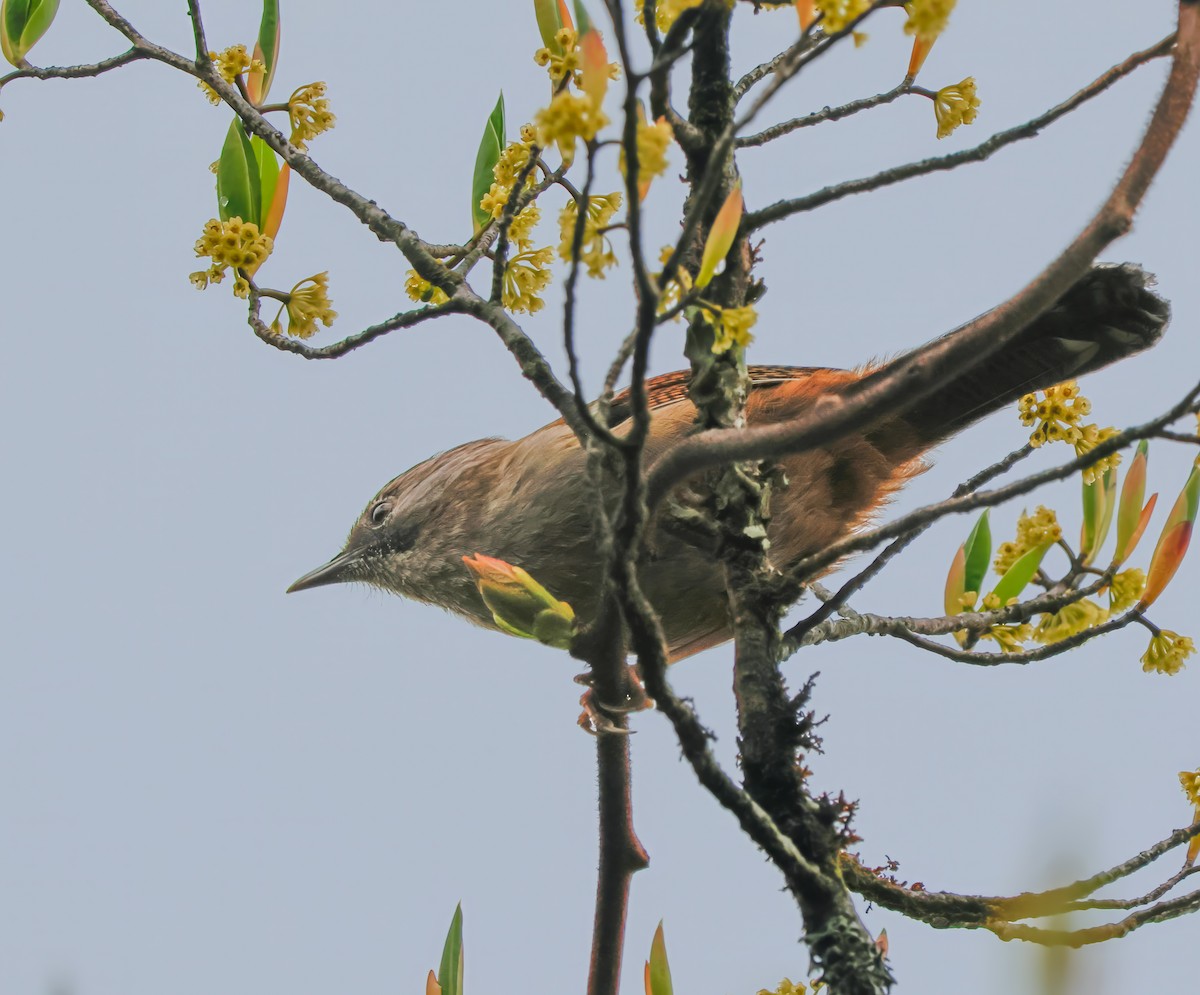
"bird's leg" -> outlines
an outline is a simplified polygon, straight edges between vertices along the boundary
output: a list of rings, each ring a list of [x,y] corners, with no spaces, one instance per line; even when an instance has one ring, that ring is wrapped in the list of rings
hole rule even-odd
[[[623,682],[624,700],[618,704],[601,703],[597,700],[592,686],[593,680],[591,673],[581,673],[574,678],[575,682],[588,687],[579,700],[582,708],[577,724],[590,734],[597,735],[608,733],[627,735],[629,731],[615,724],[610,716],[626,714],[651,708],[654,702],[647,696],[635,665],[627,667],[627,680]]]

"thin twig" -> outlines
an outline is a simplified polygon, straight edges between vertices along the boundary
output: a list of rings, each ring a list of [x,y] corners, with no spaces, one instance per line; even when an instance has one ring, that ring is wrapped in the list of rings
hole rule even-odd
[[[867,177],[838,183],[805,196],[779,201],[760,210],[748,213],[743,222],[743,230],[750,232],[797,213],[809,211],[854,194],[874,191],[899,182],[939,171],[949,170],[964,164],[984,161],[1001,149],[1018,141],[1035,137],[1046,127],[1101,93],[1140,66],[1152,60],[1169,54],[1176,38],[1173,33],[1151,47],[1136,53],[1102,74],[1090,84],[1038,117],[1009,129],[996,133],[977,146],[954,153],[889,168]]]

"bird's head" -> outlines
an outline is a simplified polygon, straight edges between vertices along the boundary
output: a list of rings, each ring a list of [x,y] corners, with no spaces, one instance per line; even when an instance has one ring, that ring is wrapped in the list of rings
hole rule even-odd
[[[372,498],[353,525],[343,549],[327,563],[302,576],[288,588],[288,593],[336,583],[361,582],[470,616],[478,615],[482,607],[469,573],[463,566],[462,557],[478,543],[473,531],[479,527],[481,506],[489,493],[499,448],[510,445],[502,440],[490,439],[469,443],[426,460],[390,481]]]

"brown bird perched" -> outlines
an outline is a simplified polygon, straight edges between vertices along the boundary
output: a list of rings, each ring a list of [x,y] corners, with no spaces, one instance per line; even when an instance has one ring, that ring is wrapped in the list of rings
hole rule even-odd
[[[373,498],[355,524],[340,555],[294,582],[289,592],[340,582],[363,582],[452,611],[483,627],[498,628],[462,558],[481,553],[521,567],[587,622],[595,612],[601,564],[591,525],[593,489],[585,470],[585,456],[571,430],[560,420],[515,441],[491,438],[467,443],[428,459],[392,480]],[[1146,288],[1150,280],[1137,266],[1097,266],[1007,346],[892,419],[809,452],[779,459],[788,483],[774,498],[768,532],[772,560],[783,570],[859,528],[884,499],[922,467],[922,454],[973,422],[1028,393],[1094,371],[1149,347],[1159,339],[1170,315],[1167,303]],[[673,661],[732,638],[722,574],[716,558],[663,529],[656,529],[638,570],[642,587],[659,614]],[[784,421],[800,415],[824,392],[840,390],[869,371],[753,366],[746,416],[750,425]],[[691,430],[696,412],[687,395],[687,372],[654,377],[647,385],[653,418],[645,455],[648,463]],[[613,399],[612,424],[618,430],[631,411],[627,393]]]

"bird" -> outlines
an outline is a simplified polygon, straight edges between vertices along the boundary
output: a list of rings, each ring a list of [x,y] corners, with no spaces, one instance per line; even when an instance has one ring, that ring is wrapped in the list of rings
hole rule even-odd
[[[603,563],[593,528],[594,487],[586,470],[586,456],[571,429],[560,419],[514,441],[492,437],[469,442],[429,458],[391,480],[373,497],[356,521],[340,554],[292,583],[288,593],[334,583],[360,582],[440,607],[485,628],[500,629],[463,558],[482,554],[522,568],[551,594],[569,604],[582,623],[594,618]],[[1170,316],[1169,304],[1150,289],[1154,278],[1132,263],[1094,266],[1052,306],[1001,349],[950,380],[900,414],[806,452],[777,459],[787,484],[773,496],[768,531],[770,561],[782,571],[861,528],[898,488],[924,468],[928,451],[978,420],[1032,392],[1093,372],[1152,346],[1162,336]],[[733,638],[719,554],[658,524],[652,528],[638,567],[639,583],[660,619],[671,663]],[[803,415],[825,393],[844,389],[878,367],[869,365],[853,370],[784,366],[750,366],[745,418],[749,426],[780,422]],[[694,428],[696,411],[688,397],[688,373],[680,370],[645,382],[651,416],[645,456],[647,464]],[[611,401],[610,424],[618,433],[632,417],[628,390]]]

